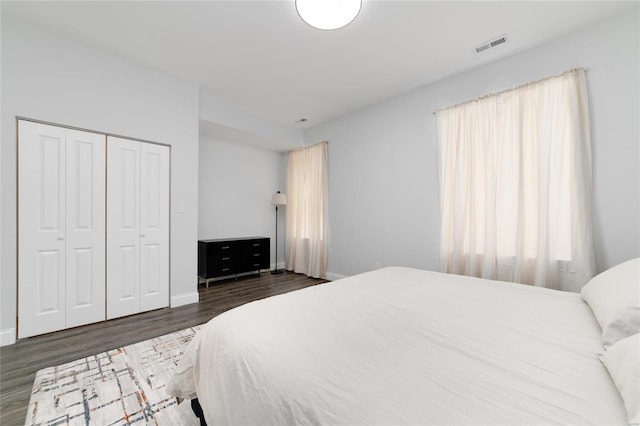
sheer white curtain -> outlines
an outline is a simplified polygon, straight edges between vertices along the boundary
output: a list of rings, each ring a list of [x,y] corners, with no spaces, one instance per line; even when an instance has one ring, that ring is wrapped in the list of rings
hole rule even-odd
[[[328,151],[326,141],[309,147],[289,152],[288,161],[287,188],[288,206],[287,204],[285,259],[287,269],[314,277],[325,278],[326,274],[327,244],[328,170]]]
[[[446,272],[522,283],[577,292],[595,273],[591,214],[592,180],[589,112],[584,70],[572,70],[560,75],[439,111],[436,116],[439,163],[441,218],[441,268]]]

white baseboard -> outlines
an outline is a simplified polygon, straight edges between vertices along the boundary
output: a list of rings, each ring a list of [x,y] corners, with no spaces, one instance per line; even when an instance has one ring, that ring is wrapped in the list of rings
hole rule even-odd
[[[336,274],[331,272],[327,272],[326,275],[326,279],[331,281],[335,281],[344,278],[348,277],[345,275]]]
[[[196,292],[184,294],[176,296],[171,297],[171,302],[170,307],[173,308],[181,306],[199,302],[199,296],[197,290]]]
[[[271,263],[270,266],[270,270],[279,269],[285,269],[285,262],[278,262],[277,267],[278,268],[274,268],[275,263]]]
[[[13,329],[8,329],[0,331],[0,346],[3,346],[15,344],[16,340],[16,330],[12,328]]]

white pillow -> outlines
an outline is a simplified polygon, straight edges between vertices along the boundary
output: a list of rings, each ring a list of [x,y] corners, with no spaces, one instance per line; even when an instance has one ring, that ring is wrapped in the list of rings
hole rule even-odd
[[[588,303],[603,331],[602,336],[603,345],[607,347],[619,340],[636,333],[640,332],[640,258],[636,258],[617,265],[593,277],[581,290],[582,297]]]
[[[608,349],[600,358],[607,369],[623,399],[627,413],[629,423],[637,425],[640,423],[640,334],[636,334],[617,342]]]

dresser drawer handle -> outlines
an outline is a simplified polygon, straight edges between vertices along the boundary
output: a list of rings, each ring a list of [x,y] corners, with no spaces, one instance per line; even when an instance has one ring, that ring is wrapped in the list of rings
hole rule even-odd
[[[224,268],[220,271],[224,272],[229,271],[229,268]]]
[[[228,257],[225,257],[221,258],[221,260],[225,261],[231,259]]]
[[[254,267],[259,267],[260,266],[259,262],[258,264],[253,264]]]
[[[226,250],[224,249],[228,249],[231,247],[227,246],[222,246],[221,249]]]
[[[253,256],[256,257],[260,256],[260,253],[254,253]]]
[[[262,244],[258,243],[255,243],[254,242],[253,247],[258,247]]]

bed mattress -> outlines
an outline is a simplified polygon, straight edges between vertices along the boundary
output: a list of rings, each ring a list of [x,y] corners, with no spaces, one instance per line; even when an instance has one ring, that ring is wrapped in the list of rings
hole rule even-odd
[[[386,268],[243,305],[212,319],[196,336],[183,357],[167,390],[170,394],[184,398],[198,397],[209,424],[358,424],[518,425],[583,424],[603,425],[628,424],[623,403],[609,375],[595,354],[602,352],[599,327],[588,305],[576,294],[534,287],[400,267]]]

